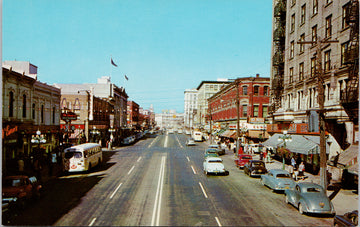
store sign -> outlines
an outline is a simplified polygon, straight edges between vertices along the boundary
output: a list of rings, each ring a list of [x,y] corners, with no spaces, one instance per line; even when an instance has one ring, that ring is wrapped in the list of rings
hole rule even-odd
[[[11,127],[11,129],[9,125],[6,126],[6,127],[2,129],[2,138],[8,137],[9,136],[18,131],[18,126]]]
[[[68,113],[61,113],[61,120],[66,121],[77,120],[77,116],[78,117],[75,113],[71,112],[66,112]]]
[[[264,123],[265,122],[265,118],[258,118],[252,117],[250,118],[249,119],[249,123]]]

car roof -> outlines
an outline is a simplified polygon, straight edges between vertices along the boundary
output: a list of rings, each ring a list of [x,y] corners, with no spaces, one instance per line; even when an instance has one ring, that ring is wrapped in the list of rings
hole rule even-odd
[[[239,157],[252,157],[252,155],[246,154],[240,154]]]
[[[218,160],[222,161],[222,159],[218,157],[209,157],[205,160],[209,160],[207,161],[212,160]]]
[[[206,152],[217,152],[217,149],[212,148],[208,148],[207,150],[206,148]]]
[[[308,188],[315,187],[319,188],[318,187],[322,188],[322,186],[318,184],[310,182],[303,182],[296,184],[298,185],[302,188]]]
[[[260,160],[256,160],[252,159],[254,160],[250,160],[250,162],[260,162],[264,163],[265,162]]]

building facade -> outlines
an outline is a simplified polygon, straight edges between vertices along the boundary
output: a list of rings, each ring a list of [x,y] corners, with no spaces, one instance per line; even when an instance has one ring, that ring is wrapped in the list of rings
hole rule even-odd
[[[198,90],[196,89],[186,89],[184,92],[184,121],[185,127],[190,128],[194,127],[193,126],[193,123],[194,117],[197,112],[197,96]]]
[[[54,150],[59,145],[60,113],[60,89],[54,87],[41,82],[37,80],[37,67],[28,62],[17,62],[7,61],[3,63],[2,72],[2,81],[3,85],[2,96],[2,101],[3,105],[2,112],[2,158],[3,174],[7,174],[16,173],[17,161],[21,159],[24,161],[25,167],[31,169],[36,161],[36,163],[43,161],[43,157]]]
[[[130,101],[127,102],[127,124],[128,128],[139,129],[140,129],[140,112],[139,105],[135,102],[130,100]]]
[[[161,129],[175,129],[173,130],[182,129],[184,126],[184,114],[182,113],[178,113],[174,110],[163,110],[162,113],[159,113],[155,114],[155,119],[157,127],[158,127]]]

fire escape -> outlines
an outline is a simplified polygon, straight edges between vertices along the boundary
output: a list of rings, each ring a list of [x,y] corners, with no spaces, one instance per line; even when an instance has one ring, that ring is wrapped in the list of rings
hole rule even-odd
[[[348,65],[349,74],[348,79],[346,84],[346,88],[341,91],[341,104],[351,120],[355,123],[359,122],[358,121],[358,117],[359,97],[358,95],[359,91],[358,85],[359,81],[359,0],[351,0],[347,13],[346,22],[350,27],[350,40],[348,48],[344,51],[344,63]]]
[[[271,91],[273,99],[270,108],[269,113],[273,113],[281,107],[281,96],[283,91],[284,71],[284,63],[285,41],[285,35],[286,13],[286,0],[279,0],[276,4],[274,8],[274,20],[275,28],[273,32],[273,40],[274,54],[272,57],[272,66],[273,76],[272,80]]]

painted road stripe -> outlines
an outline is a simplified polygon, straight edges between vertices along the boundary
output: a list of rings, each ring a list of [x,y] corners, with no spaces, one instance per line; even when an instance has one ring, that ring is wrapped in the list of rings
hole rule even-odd
[[[192,169],[194,174],[196,175],[196,172],[193,166],[191,166]]]
[[[143,158],[141,157],[139,157],[137,161],[138,162]]]
[[[200,181],[199,184],[205,197],[205,198],[209,198],[208,197],[205,191],[203,186],[202,185]]]
[[[186,157],[188,161],[189,163],[190,161],[190,160],[188,156]]]
[[[164,145],[164,147],[167,147],[168,145],[168,135],[166,135]]]
[[[164,179],[166,157],[164,156],[163,155],[161,162],[158,184],[156,194],[155,201],[152,218],[151,225],[152,226],[157,225],[155,226],[159,226],[161,209],[162,192]]]
[[[215,217],[216,221],[219,227],[220,226],[221,227],[222,226],[218,218],[219,217]]]
[[[96,218],[93,218],[89,225],[90,226],[92,226],[96,220]]]
[[[129,169],[128,175],[132,172],[135,167],[134,165],[130,170]]]
[[[122,184],[121,182],[115,190],[110,197],[111,200],[115,194],[121,186]]]

